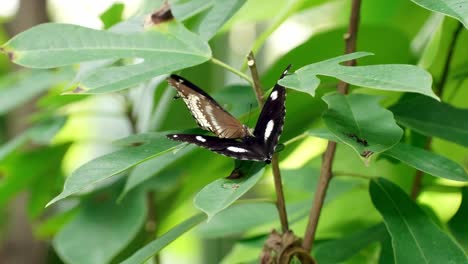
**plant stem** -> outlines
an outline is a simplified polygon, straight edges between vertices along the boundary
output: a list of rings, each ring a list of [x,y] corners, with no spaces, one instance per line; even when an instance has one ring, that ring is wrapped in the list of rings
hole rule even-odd
[[[452,39],[449,45],[447,55],[439,84],[438,84],[435,92],[437,96],[439,96],[440,100],[442,101],[443,92],[447,82],[451,63],[452,61],[453,55],[457,41],[463,27],[461,23],[457,21],[457,25],[455,29],[453,34]],[[418,169],[415,174],[412,186],[411,193],[411,197],[416,200],[421,190],[422,180],[424,173]],[[429,150],[431,147],[432,137],[428,137],[425,145],[425,149]]]
[[[254,86],[254,83],[251,78],[250,78],[245,74],[240,71],[239,71],[227,64],[213,57],[211,58],[211,62],[222,67],[231,72],[237,75],[248,82],[251,86]]]
[[[256,97],[259,107],[260,108],[264,107],[263,106],[263,89],[261,85],[256,64],[256,60],[252,51],[248,53],[247,60],[247,64],[249,67],[252,77],[254,85],[253,86]]]
[[[287,217],[287,213],[286,209],[281,177],[279,166],[278,155],[274,154],[271,162],[276,194],[276,204],[278,211],[280,219],[282,230],[283,233],[288,232],[289,228]],[[249,68],[253,79],[253,88],[257,98],[260,109],[263,105],[263,92],[256,65],[256,61],[252,51],[250,52],[247,59]]]
[[[314,198],[314,201],[310,212],[309,219],[304,237],[303,243],[302,245],[306,251],[310,252],[312,249],[315,236],[321,211],[329,184],[332,177],[332,169],[333,161],[336,149],[336,143],[328,140],[328,145],[322,160],[321,170],[317,187]],[[346,46],[345,50],[345,54],[354,52],[356,48],[357,35],[359,22],[361,0],[353,0],[352,3],[350,19],[348,31],[345,36],[345,42]],[[340,81],[337,88],[340,93],[345,94],[348,92],[349,84],[342,81]],[[355,60],[346,62],[346,65],[351,66],[356,64]]]

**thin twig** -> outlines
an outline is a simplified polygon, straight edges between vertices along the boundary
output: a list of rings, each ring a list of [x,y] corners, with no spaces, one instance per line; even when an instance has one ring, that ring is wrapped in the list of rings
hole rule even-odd
[[[280,218],[281,225],[283,233],[288,232],[289,228],[287,217],[287,213],[286,209],[281,177],[279,166],[278,155],[274,154],[271,162],[274,181],[277,200],[276,199],[276,204]],[[256,95],[259,107],[263,107],[263,91],[259,77],[256,65],[256,61],[254,56],[252,52],[250,52],[248,58],[248,63],[249,67],[253,80],[253,88]]]
[[[211,57],[211,62],[222,67],[231,72],[237,75],[248,82],[253,88],[254,84],[254,83],[251,78],[250,78],[245,74],[240,71],[239,71],[227,64],[213,57],[212,59]]]
[[[259,108],[262,108],[263,104],[263,89],[261,85],[260,80],[258,73],[256,62],[253,52],[252,51],[248,53],[247,60],[247,64],[249,67],[252,77],[254,85],[253,87],[255,92]]]
[[[315,191],[314,201],[310,212],[309,219],[304,237],[303,243],[302,245],[306,251],[310,252],[312,248],[322,207],[324,202],[329,183],[332,177],[332,168],[336,147],[336,142],[328,141],[327,148],[323,157],[319,181],[316,192]],[[356,50],[356,44],[359,21],[361,0],[353,0],[352,3],[350,19],[348,31],[345,36],[345,41],[346,45],[345,54],[351,53]],[[348,92],[349,84],[342,81],[340,81],[337,88],[340,93],[345,94]],[[350,61],[345,64],[350,66],[355,65],[355,61]]]
[[[435,92],[437,96],[439,96],[440,100],[442,101],[443,92],[448,80],[449,72],[457,40],[463,27],[461,23],[457,21],[457,25],[454,31],[452,39],[449,45],[444,67],[442,72],[440,81],[436,88]],[[415,174],[412,186],[411,193],[411,197],[416,200],[421,190],[422,180],[424,173],[418,169]],[[425,149],[429,150],[431,147],[432,137],[428,137],[425,145]]]

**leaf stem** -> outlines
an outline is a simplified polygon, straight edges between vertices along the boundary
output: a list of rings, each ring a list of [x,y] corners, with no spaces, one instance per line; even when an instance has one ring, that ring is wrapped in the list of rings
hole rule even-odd
[[[285,233],[289,230],[289,226],[287,218],[287,213],[285,203],[284,192],[283,192],[281,176],[279,167],[278,154],[274,154],[271,162],[274,181],[276,194],[276,204],[278,211],[282,228],[282,232]],[[260,109],[263,105],[263,91],[259,77],[256,65],[256,61],[252,51],[248,55],[247,61],[253,80],[253,84],[252,86],[256,95],[258,104],[259,104]]]
[[[457,21],[457,25],[455,29],[453,34],[452,39],[449,45],[447,55],[439,84],[438,84],[435,92],[442,102],[443,98],[442,99],[444,88],[448,80],[449,73],[450,67],[453,57],[453,55],[457,41],[460,35],[461,31],[463,27],[461,23]],[[422,179],[424,175],[423,171],[417,170],[415,174],[412,186],[411,193],[411,198],[416,199],[421,191]],[[428,137],[425,145],[425,149],[430,150],[432,142],[432,137]]]
[[[213,57],[211,58],[211,62],[222,67],[231,72],[237,75],[248,82],[251,86],[254,86],[254,83],[250,77],[240,71],[239,71],[227,64]]]
[[[312,249],[318,223],[321,211],[329,184],[332,177],[332,167],[336,149],[336,142],[328,141],[328,145],[322,160],[321,170],[316,192],[315,191],[314,201],[310,211],[309,218],[302,246],[306,251],[310,252]],[[352,3],[349,25],[347,34],[345,36],[345,43],[346,45],[345,54],[353,53],[356,49],[356,45],[359,22],[361,1],[359,0],[353,0]],[[342,81],[340,81],[337,88],[340,93],[345,94],[348,92],[349,84]],[[356,61],[350,61],[345,64],[350,66],[355,65]]]

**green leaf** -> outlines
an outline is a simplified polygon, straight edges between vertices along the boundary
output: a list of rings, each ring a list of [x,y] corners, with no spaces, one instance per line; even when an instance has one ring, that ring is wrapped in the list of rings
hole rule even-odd
[[[246,0],[232,0],[228,1],[222,0],[214,0],[211,7],[204,11],[200,14],[184,22],[188,27],[191,30],[201,36],[202,39],[207,40],[211,39],[226,22],[242,7]],[[208,1],[190,1],[189,3],[195,5],[196,2],[200,6],[199,2],[210,2]],[[197,10],[196,8],[192,8],[192,10]]]
[[[467,259],[464,253],[459,246],[430,219],[410,198],[407,194],[396,185],[389,181],[383,178],[379,178],[371,181],[369,189],[372,201],[377,209],[383,217],[386,226],[392,238],[393,247],[395,259],[395,263],[466,263]]]
[[[175,18],[181,21],[183,21],[192,17],[212,7],[216,0],[170,0],[169,2],[171,9],[171,11]]]
[[[468,226],[466,222],[468,218],[468,187],[466,186],[461,189],[462,195],[462,201],[458,210],[454,216],[450,220],[448,223],[448,227],[453,235],[464,249],[466,251],[468,251]]]
[[[256,184],[264,173],[264,164],[259,162],[254,162],[249,172],[239,179],[219,179],[206,186],[198,193],[194,199],[194,205],[199,209],[206,213],[208,217],[208,221],[218,213],[233,203]]]
[[[363,66],[348,67],[340,65],[340,63],[351,60],[367,56],[373,54],[366,52],[356,52],[326,60],[321,62],[310,64],[299,69],[293,74],[287,76],[279,81],[280,84],[296,90],[308,93],[314,97],[315,91],[321,82],[317,75],[321,75],[334,77],[353,85],[377,89],[382,90],[420,93],[434,98],[438,100],[438,98],[433,92],[431,88],[432,82],[432,78],[430,74],[421,68],[412,65],[394,64]]]
[[[156,159],[151,159],[142,163],[134,168],[130,174],[127,180],[121,198],[125,195],[131,190],[138,186],[142,183],[154,176],[175,162],[181,157],[193,151],[194,148],[189,147],[179,150],[174,153],[172,152],[168,152],[161,155]]]
[[[165,133],[147,133],[128,137],[116,142],[125,148],[102,156],[88,162],[77,169],[66,179],[63,191],[46,205],[48,206],[77,192],[90,187],[106,179],[135,166],[145,161],[156,157],[174,149],[177,143],[166,138]]]
[[[120,264],[137,264],[144,263],[173,241],[206,219],[206,216],[203,214],[197,214],[178,225],[157,239],[148,244],[144,247],[139,250],[130,257]]]
[[[457,163],[451,160],[432,152],[426,150],[402,143],[400,143],[383,153],[386,155],[399,160],[417,169],[434,176],[452,180],[465,182],[468,181],[468,174],[465,172],[464,168]]]
[[[57,146],[50,146],[36,149],[28,152],[15,154],[9,157],[0,163],[0,208],[5,206],[12,197],[21,191],[31,186],[35,186],[33,183],[40,180],[47,181],[58,176],[60,168],[57,164],[60,164],[63,157],[68,148],[68,145],[59,145]],[[48,186],[50,189],[58,186]],[[37,203],[42,201],[32,201]]]
[[[107,29],[120,22],[123,20],[123,13],[125,5],[121,3],[115,3],[99,16],[101,20],[104,25],[104,29]]]
[[[423,96],[415,95],[405,94],[397,103],[389,108],[394,114],[397,122],[418,132],[425,135],[438,137],[455,142],[468,148],[468,109],[457,108],[445,103],[439,102]]]
[[[410,0],[423,7],[432,11],[438,12],[454,18],[460,21],[468,29],[468,1],[464,0]]]
[[[323,100],[328,104],[329,108],[323,115],[323,119],[326,125],[331,132],[344,143],[350,146],[362,157],[368,157],[374,153],[380,153],[390,148],[399,142],[403,134],[402,129],[395,123],[392,113],[378,104],[380,97],[361,94],[352,94],[345,96],[338,93],[334,93],[323,96]]]
[[[15,137],[0,147],[0,162],[4,159],[10,154],[28,142],[31,141],[36,144],[49,144],[58,131],[62,128],[66,121],[65,117],[61,117],[59,116],[52,119],[46,120],[35,125],[24,132]]]
[[[117,193],[114,189],[112,193],[100,193],[84,202],[81,209],[77,215],[72,221],[65,225],[53,240],[53,245],[58,254],[66,263],[97,264],[109,263],[136,235],[139,231],[145,220],[146,214],[146,200],[143,192],[134,192],[126,197],[120,204],[116,204],[115,200]]]
[[[321,243],[316,246],[314,254],[316,259],[318,263],[341,263],[345,261],[355,255],[360,251],[365,248],[373,242],[381,240],[386,234],[386,230],[384,224],[380,224],[375,226],[362,230],[341,238],[334,240]]]
[[[238,204],[235,204],[223,211],[212,217],[212,219],[208,222],[201,225],[197,229],[197,233],[204,237],[211,238],[218,238],[240,234],[254,227],[269,223],[273,223],[277,222],[279,218],[277,209],[274,203],[270,202],[252,202],[244,201]]]
[[[74,93],[101,93],[121,90],[150,79],[155,76],[172,72],[203,63],[211,58],[211,51],[208,44],[176,22],[172,21],[155,27],[145,32],[139,32],[123,34],[107,31],[101,31],[74,25],[49,23],[34,27],[16,36],[2,46],[3,51],[9,54],[14,62],[27,67],[40,68],[50,68],[88,61],[111,59],[120,59],[137,58],[145,60],[137,64],[99,69],[78,82],[72,89]]]
[[[48,89],[52,86],[69,79],[73,77],[70,70],[53,71],[37,70],[32,71],[12,73],[7,76],[0,79],[0,114],[4,114],[18,106],[25,103]]]

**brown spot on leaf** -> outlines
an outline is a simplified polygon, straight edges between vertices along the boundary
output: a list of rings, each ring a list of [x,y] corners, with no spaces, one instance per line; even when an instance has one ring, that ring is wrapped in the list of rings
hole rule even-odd
[[[365,150],[359,154],[361,155],[361,156],[365,158],[369,158],[373,153],[374,155],[374,152],[369,150]]]
[[[234,169],[226,179],[238,179],[243,177],[244,175],[244,173],[239,169]]]
[[[12,52],[7,52],[8,57],[10,61],[13,61],[14,59],[14,53]]]
[[[81,93],[85,91],[86,90],[78,86],[76,88],[72,90],[73,91],[71,92],[76,94]]]
[[[174,18],[168,2],[166,0],[162,7],[153,13],[151,15],[151,22],[155,25],[159,25],[157,24],[163,23],[170,20]]]
[[[144,142],[132,142],[130,145],[134,147],[136,147],[140,146],[144,144]]]

